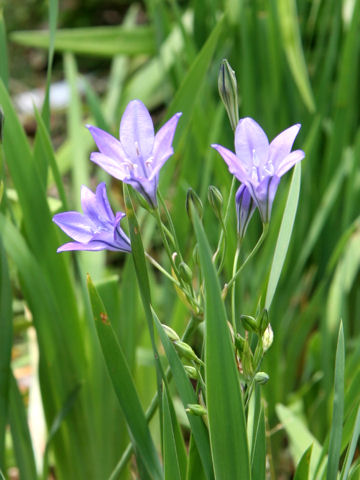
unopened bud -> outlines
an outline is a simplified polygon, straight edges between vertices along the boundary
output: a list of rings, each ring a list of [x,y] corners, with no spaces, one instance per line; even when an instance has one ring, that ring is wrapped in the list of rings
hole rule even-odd
[[[180,277],[186,282],[189,283],[193,282],[192,281],[192,271],[188,265],[184,262],[180,262],[179,266],[178,268]]]
[[[238,102],[237,83],[235,73],[226,59],[224,59],[221,64],[218,79],[218,84],[219,94],[225,106],[230,122],[230,123],[234,132],[239,121],[238,106]]]
[[[263,351],[266,352],[271,346],[273,342],[273,338],[274,336],[273,331],[271,327],[270,323],[269,323],[264,332],[262,338],[262,343]]]
[[[174,342],[174,344],[179,353],[185,358],[191,361],[195,361],[195,362],[200,364],[202,363],[200,359],[198,358],[193,349],[189,345],[184,342],[180,340]]]
[[[4,124],[5,118],[4,113],[0,105],[0,144],[1,144],[3,140],[3,136]]]
[[[199,404],[188,404],[186,410],[186,412],[190,413],[197,416],[202,416],[207,415],[207,409],[203,406]]]
[[[256,332],[257,330],[257,323],[255,318],[251,316],[247,315],[241,315],[240,318],[243,324],[244,328],[248,331]]]
[[[266,329],[269,324],[269,317],[268,312],[265,308],[261,313],[260,319],[258,321],[260,332],[262,334],[264,333]]]
[[[241,335],[237,333],[235,336],[235,344],[236,348],[240,354],[243,352],[245,343],[246,341]]]
[[[270,377],[269,376],[269,375],[264,372],[257,372],[255,376],[254,377],[254,381],[259,384],[262,385],[267,383]]]
[[[198,379],[198,374],[196,368],[191,366],[185,365],[184,368],[189,378],[196,380]]]
[[[199,249],[198,244],[195,244],[195,246],[193,250],[192,257],[193,261],[195,265],[199,265],[200,264]]]
[[[191,221],[192,219],[192,214],[191,209],[194,208],[200,218],[202,218],[203,212],[203,206],[200,198],[192,188],[189,188],[187,192],[186,201],[186,210]]]
[[[237,229],[240,239],[244,238],[248,225],[253,215],[255,208],[255,203],[248,189],[243,183],[236,192],[235,198],[235,202],[237,218]]]
[[[222,195],[220,191],[216,186],[210,185],[208,189],[208,198],[210,205],[212,208],[217,218],[221,219],[222,217],[222,211],[223,199]]]
[[[178,335],[172,328],[165,324],[162,324],[162,326],[168,338],[172,341],[176,341],[180,340],[180,337]]]
[[[246,341],[244,345],[243,351],[240,356],[242,365],[243,371],[245,378],[250,379],[252,378],[254,370],[253,363],[253,356],[249,343]]]

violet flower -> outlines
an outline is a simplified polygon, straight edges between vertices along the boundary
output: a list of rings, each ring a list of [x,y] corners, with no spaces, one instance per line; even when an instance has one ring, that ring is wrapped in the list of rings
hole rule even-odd
[[[255,209],[255,203],[249,192],[248,188],[242,183],[237,191],[235,197],[236,210],[237,218],[237,229],[241,240],[245,235],[247,228]]]
[[[53,217],[53,221],[68,235],[75,241],[64,244],[57,249],[57,252],[76,250],[96,251],[105,250],[131,252],[130,241],[120,226],[120,221],[126,215],[122,212],[117,212],[115,216],[110,206],[107,196],[105,183],[103,182],[96,187],[96,193],[94,193],[84,185],[81,189],[81,203],[84,214],[75,211],[71,211],[57,214]]]
[[[274,138],[270,144],[265,133],[256,121],[248,117],[240,120],[235,131],[235,149],[236,155],[225,147],[216,144],[212,145],[220,154],[229,167],[229,171],[241,182],[245,185],[259,210],[263,224],[267,224],[270,220],[272,205],[280,179],[287,171],[304,158],[305,154],[302,150],[291,151],[295,139],[301,126],[300,124],[293,125]]]
[[[172,144],[179,117],[182,113],[177,113],[165,123],[155,135],[152,119],[145,105],[139,100],[133,100],[127,106],[122,117],[120,125],[120,140],[100,129],[91,125],[87,125],[100,151],[91,153],[90,159],[101,167],[112,176],[130,185],[142,195],[153,209],[157,206],[156,194],[160,169],[169,157],[174,153]]]

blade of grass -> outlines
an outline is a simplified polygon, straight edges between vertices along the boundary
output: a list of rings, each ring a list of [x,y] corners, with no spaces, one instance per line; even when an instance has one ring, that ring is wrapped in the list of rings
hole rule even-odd
[[[74,54],[107,57],[112,57],[117,54],[123,54],[132,56],[142,54],[151,54],[155,53],[155,41],[153,28],[145,26],[138,26],[129,28],[120,26],[109,26],[105,27],[96,27],[69,29],[57,29],[55,41],[55,51],[66,52],[70,52]],[[50,40],[48,33],[43,31],[17,31],[11,33],[11,40],[22,45],[48,49]]]
[[[354,427],[350,445],[349,445],[343,465],[341,473],[340,480],[346,480],[348,477],[351,465],[355,452],[360,433],[360,408],[359,406],[357,413]]]
[[[298,203],[300,190],[301,176],[301,168],[300,164],[297,164],[292,175],[292,178],[288,193],[287,200],[278,236],[272,263],[267,288],[265,302],[265,307],[268,311],[270,307],[279,281],[281,272],[285,261],[286,255],[289,245],[295,219]]]
[[[4,470],[5,440],[5,435],[8,415],[10,382],[10,367],[13,331],[12,318],[12,299],[11,286],[7,262],[3,245],[0,239],[0,468]]]
[[[162,471],[157,453],[150,434],[144,412],[141,405],[125,356],[110,322],[101,299],[98,294],[89,276],[87,277],[88,289],[93,311],[94,320],[105,362],[116,394],[121,408],[124,414],[134,445],[138,451],[147,470],[154,479],[163,479]]]
[[[27,421],[26,413],[24,404],[14,376],[11,373],[10,401],[9,404],[9,420],[15,455],[21,478],[28,479],[36,479],[37,475],[33,449]]]
[[[342,322],[339,329],[335,366],[334,392],[333,411],[333,415],[330,436],[330,442],[328,455],[327,480],[333,480],[337,478],[341,449],[341,445],[343,425],[344,401],[344,380],[345,358],[344,335]]]
[[[210,248],[202,226],[196,213],[193,208],[194,227],[199,247],[200,266],[205,286],[205,369],[207,392],[207,402],[210,436],[215,475],[219,479],[233,479],[251,478],[249,454],[243,401],[238,373],[225,310],[221,295],[219,281],[212,261]]]
[[[185,477],[181,477],[180,469],[175,440],[174,433],[172,426],[172,420],[170,412],[169,402],[166,387],[163,392],[163,439],[162,443],[163,447],[164,471],[165,475],[165,480],[180,480]]]
[[[312,451],[313,446],[311,444],[306,450],[300,459],[299,463],[297,465],[295,473],[294,480],[309,480],[309,475],[310,463]]]

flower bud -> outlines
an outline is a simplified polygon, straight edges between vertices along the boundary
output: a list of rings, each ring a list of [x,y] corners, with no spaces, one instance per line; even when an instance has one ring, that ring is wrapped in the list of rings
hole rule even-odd
[[[273,342],[273,338],[274,336],[273,331],[271,327],[270,323],[269,323],[264,332],[262,338],[262,343],[263,351],[265,352],[269,349]]]
[[[240,356],[242,365],[243,371],[245,378],[250,379],[252,378],[254,370],[253,361],[253,354],[252,352],[248,341],[245,341],[243,351]]]
[[[184,368],[189,378],[196,380],[198,379],[198,374],[196,368],[191,366],[185,365]]]
[[[220,191],[216,186],[210,185],[208,188],[208,198],[210,205],[212,208],[217,218],[221,219],[222,217],[222,211],[223,199],[222,195]]]
[[[186,409],[185,411],[194,415],[199,416],[207,415],[207,409],[203,406],[199,404],[188,404]]]
[[[165,324],[162,324],[162,326],[168,338],[172,341],[176,341],[180,340],[180,337],[178,335],[172,328]]]
[[[194,351],[189,345],[184,342],[180,340],[174,342],[174,344],[179,353],[185,358],[191,361],[195,361],[197,363],[201,364],[202,362],[197,356]]]
[[[268,312],[265,308],[261,313],[261,315],[259,319],[258,320],[259,329],[261,334],[262,335],[269,324],[269,317]]]
[[[178,268],[180,277],[186,282],[189,283],[193,282],[192,281],[192,271],[188,265],[184,262],[180,262],[179,266]]]
[[[258,329],[257,327],[257,323],[254,317],[247,315],[241,315],[240,318],[243,324],[244,328],[248,331],[254,332],[256,333]]]
[[[257,372],[254,377],[254,381],[259,384],[261,385],[267,383],[270,377],[269,376],[269,375],[264,372]]]
[[[3,138],[4,121],[5,121],[4,113],[0,105],[0,144],[2,144]]]
[[[193,250],[192,257],[193,261],[195,265],[200,265],[199,248],[197,243],[196,243]]]
[[[187,192],[186,201],[186,210],[191,221],[192,219],[192,215],[191,208],[195,209],[200,218],[202,218],[203,212],[203,206],[200,198],[195,191],[191,188],[189,188]]]
[[[235,336],[235,344],[236,348],[240,354],[243,352],[245,343],[246,341],[241,335],[237,333]]]
[[[237,191],[235,198],[236,209],[237,219],[237,228],[240,239],[244,238],[248,225],[251,219],[255,209],[255,203],[249,192],[248,188],[243,184],[242,184]]]
[[[225,106],[230,122],[230,123],[234,132],[239,121],[238,106],[238,102],[237,83],[235,73],[226,59],[224,59],[221,64],[218,79],[218,84],[219,94]]]

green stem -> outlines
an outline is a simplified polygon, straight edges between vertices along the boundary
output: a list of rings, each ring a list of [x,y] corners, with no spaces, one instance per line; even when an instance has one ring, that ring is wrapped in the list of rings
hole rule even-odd
[[[237,332],[236,325],[236,303],[235,299],[236,295],[236,282],[233,282],[231,292],[231,304],[232,322],[234,334],[235,336]],[[241,246],[239,241],[238,243],[234,258],[233,269],[232,273],[233,277],[235,276],[237,269],[238,262],[240,253],[240,248]]]
[[[236,280],[246,265],[256,253],[259,249],[263,242],[266,237],[268,230],[268,224],[263,224],[263,230],[261,235],[258,241],[248,256],[227,284],[225,284],[223,291],[223,297],[225,297],[228,290],[233,284]]]
[[[164,275],[170,280],[177,286],[179,287],[181,286],[179,282],[168,272],[149,254],[146,251],[145,254],[148,259],[153,266],[154,266]]]

